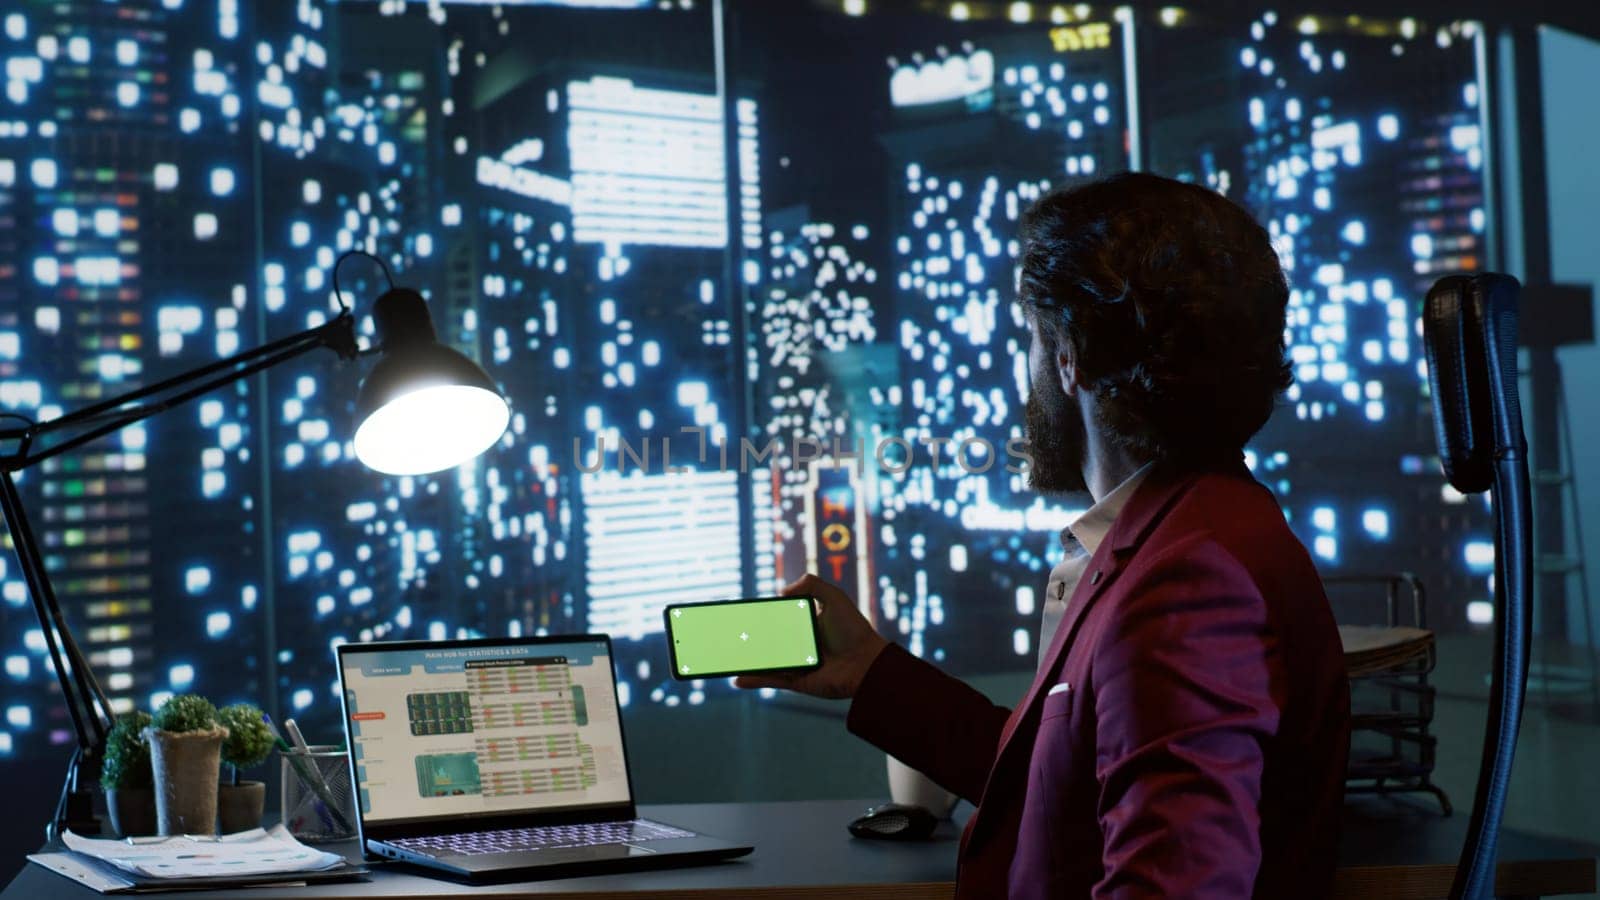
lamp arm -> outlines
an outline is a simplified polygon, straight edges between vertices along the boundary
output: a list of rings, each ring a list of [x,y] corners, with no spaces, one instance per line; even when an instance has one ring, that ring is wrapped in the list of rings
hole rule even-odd
[[[45,422],[21,427],[0,429],[0,441],[13,440],[20,442],[12,455],[0,457],[0,467],[13,471],[24,469],[183,403],[315,349],[327,346],[346,360],[359,355],[355,339],[353,314],[343,311],[327,323],[189,371]],[[35,449],[36,440],[54,433],[85,427],[89,429],[42,449]],[[181,389],[153,403],[142,403],[145,399]]]
[[[80,750],[96,757],[105,740],[111,716],[110,702],[67,625],[11,474],[319,347],[328,347],[347,360],[360,355],[355,341],[354,320],[350,312],[342,312],[327,323],[53,419],[20,427],[0,428],[0,441],[18,441],[15,451],[0,456],[0,504],[34,602],[35,612],[70,714]],[[86,431],[38,450],[34,441],[50,434],[87,427]],[[177,391],[155,402],[141,403],[145,398]]]

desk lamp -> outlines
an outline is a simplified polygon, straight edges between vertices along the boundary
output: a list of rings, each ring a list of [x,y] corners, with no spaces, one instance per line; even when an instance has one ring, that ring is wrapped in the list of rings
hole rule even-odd
[[[501,437],[509,420],[509,407],[491,377],[471,359],[438,341],[424,299],[414,290],[397,286],[381,258],[355,249],[340,256],[333,267],[333,290],[340,306],[339,314],[324,324],[44,422],[13,413],[0,413],[0,419],[23,423],[0,428],[0,503],[28,589],[37,621],[75,731],[76,744],[58,805],[46,835],[53,841],[65,826],[81,833],[97,833],[91,793],[81,786],[85,768],[96,777],[114,712],[64,618],[14,480],[15,473],[214,390],[318,348],[329,348],[347,362],[368,354],[380,357],[362,384],[356,405],[355,454],[366,466],[384,474],[413,475],[445,470],[480,454]],[[357,346],[354,316],[339,287],[338,269],[351,256],[365,256],[380,265],[390,288],[374,302],[377,343],[364,351]]]

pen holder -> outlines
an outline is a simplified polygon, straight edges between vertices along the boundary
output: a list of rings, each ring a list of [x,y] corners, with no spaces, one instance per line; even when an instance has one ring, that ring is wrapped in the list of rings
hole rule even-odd
[[[309,842],[342,840],[354,837],[356,816],[347,752],[329,745],[312,745],[308,752],[280,750],[282,824],[298,839]],[[315,786],[318,775],[327,789],[326,798],[332,801],[332,808]]]

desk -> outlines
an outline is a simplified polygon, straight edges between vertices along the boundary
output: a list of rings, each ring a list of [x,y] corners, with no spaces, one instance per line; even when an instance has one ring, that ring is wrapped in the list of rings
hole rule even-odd
[[[320,886],[315,889],[268,888],[246,891],[173,895],[196,899],[219,897],[301,900],[305,898],[402,898],[530,896],[568,900],[612,900],[616,898],[803,900],[846,897],[875,900],[949,900],[958,833],[955,825],[945,823],[930,844],[874,842],[850,838],[843,826],[869,803],[861,801],[812,801],[806,802],[645,806],[642,815],[756,845],[751,856],[708,866],[556,881],[470,886],[419,876],[407,870],[377,863],[370,881]],[[1344,857],[1335,883],[1337,897],[1443,897],[1448,888],[1466,817],[1445,818],[1388,798],[1359,798],[1351,802]],[[1504,835],[1499,887],[1504,895],[1537,896],[1595,890],[1595,848],[1508,833]],[[29,863],[0,896],[0,900],[97,897],[94,893]],[[351,842],[329,848],[355,853]]]

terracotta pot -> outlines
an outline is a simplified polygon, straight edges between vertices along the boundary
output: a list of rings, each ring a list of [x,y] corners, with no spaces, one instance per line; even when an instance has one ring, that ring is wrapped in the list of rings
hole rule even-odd
[[[116,788],[105,790],[107,806],[113,830],[122,836],[142,836],[156,834],[157,822],[154,792],[152,788]]]
[[[264,812],[265,784],[259,781],[242,781],[237,784],[223,783],[218,786],[218,816],[220,833],[229,834],[246,831],[260,827]]]
[[[154,775],[158,829],[161,835],[197,834],[208,835],[216,833],[217,795],[221,745],[228,733],[226,728],[219,726],[208,732],[167,732],[148,727],[143,731],[151,749]]]

